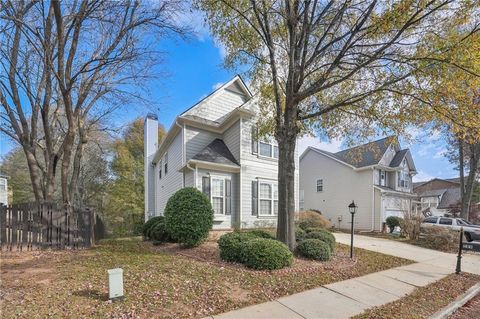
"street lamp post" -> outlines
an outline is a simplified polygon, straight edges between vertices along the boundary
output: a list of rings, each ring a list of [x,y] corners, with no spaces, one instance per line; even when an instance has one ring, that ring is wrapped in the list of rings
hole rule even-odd
[[[351,238],[350,255],[351,260],[353,257],[353,246],[354,228],[354,216],[356,212],[357,208],[357,207],[352,199],[352,203],[348,206],[350,214],[351,214]]]

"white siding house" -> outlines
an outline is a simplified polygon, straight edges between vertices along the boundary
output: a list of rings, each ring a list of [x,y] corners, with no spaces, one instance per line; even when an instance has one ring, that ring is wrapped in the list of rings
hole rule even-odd
[[[162,142],[157,146],[158,121],[156,115],[148,115],[145,122],[145,219],[163,214],[166,203],[172,194],[184,187],[195,187],[209,196],[215,213],[214,220],[214,229],[229,229],[235,226],[246,228],[270,226],[276,225],[278,194],[277,188],[278,148],[274,142],[266,143],[262,140],[258,141],[253,133],[256,129],[258,108],[252,95],[240,77],[236,77],[178,116]],[[297,168],[295,182],[298,190],[298,170]],[[295,205],[298,209],[298,193]]]
[[[7,205],[8,205],[8,177],[4,175],[0,174],[0,204]]]
[[[302,194],[302,209],[319,209],[337,228],[349,228],[351,224],[351,217],[347,207],[353,200],[358,207],[355,219],[355,228],[363,230],[379,231],[383,229],[385,220],[388,216],[402,216],[412,210],[412,200],[416,197],[413,193],[411,180],[416,171],[409,149],[401,150],[397,139],[393,137],[389,137],[380,140],[336,153],[333,153],[310,147],[300,156],[300,194]]]

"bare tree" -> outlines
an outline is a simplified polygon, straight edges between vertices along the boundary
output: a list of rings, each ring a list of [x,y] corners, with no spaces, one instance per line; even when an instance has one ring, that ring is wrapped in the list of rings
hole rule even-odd
[[[77,191],[77,182],[83,150],[88,141],[88,131],[87,126],[104,118],[113,112],[121,105],[119,98],[141,99],[140,95],[132,93],[131,87],[138,85],[145,79],[155,75],[151,73],[152,67],[160,61],[159,51],[155,49],[155,40],[171,34],[184,35],[187,29],[178,26],[176,17],[183,5],[181,0],[166,0],[153,3],[143,3],[136,1],[83,0],[79,1],[6,1],[0,2],[0,61],[2,68],[0,75],[0,101],[3,111],[0,115],[7,125],[0,130],[19,143],[25,152],[36,200],[51,200],[55,187],[55,178],[59,163],[63,201],[67,204],[72,202],[72,197]],[[71,173],[72,161],[74,169]]]
[[[296,141],[303,129],[315,127],[335,129],[339,118],[352,114],[356,119],[392,121],[405,121],[399,105],[392,103],[397,95],[405,91],[404,83],[417,68],[426,66],[419,63],[429,57],[429,51],[421,48],[427,36],[439,35],[442,28],[459,17],[474,16],[473,6],[449,0],[413,1],[409,2],[399,1],[381,2],[373,1],[255,0],[246,1],[226,0],[196,0],[198,7],[205,11],[212,31],[226,47],[228,53],[226,64],[250,63],[253,80],[261,83],[260,92],[266,96],[265,103],[273,115],[273,131],[279,146],[279,164],[278,171],[279,199],[277,237],[292,249],[295,245],[294,220],[294,174],[295,166],[294,162]]]

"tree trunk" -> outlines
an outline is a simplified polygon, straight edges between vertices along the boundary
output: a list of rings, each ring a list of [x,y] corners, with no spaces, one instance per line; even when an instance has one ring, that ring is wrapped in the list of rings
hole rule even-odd
[[[65,138],[64,143],[64,147],[62,163],[61,168],[61,179],[62,199],[64,204],[67,205],[71,204],[69,189],[69,184],[68,179],[71,156],[73,151],[73,147],[75,136],[73,131],[69,130]]]
[[[70,198],[71,202],[75,204],[79,200],[78,191],[78,182],[80,175],[83,154],[85,147],[88,142],[88,138],[86,134],[84,129],[79,125],[79,140],[76,149],[74,157],[73,168],[70,184]]]
[[[480,143],[475,144],[468,144],[470,156],[469,157],[469,173],[464,188],[463,187],[464,192],[462,192],[462,203],[461,218],[469,219],[470,206],[474,188],[475,184],[475,178],[477,175],[479,165],[480,155]]]
[[[465,180],[464,159],[464,144],[463,139],[459,138],[458,140],[459,146],[459,164],[460,184],[461,206],[460,217],[465,218],[466,212],[464,211],[465,205]]]
[[[27,146],[22,146],[27,160],[32,187],[36,202],[39,203],[47,199],[45,199],[39,172],[39,169],[37,165],[34,153],[29,150]]]

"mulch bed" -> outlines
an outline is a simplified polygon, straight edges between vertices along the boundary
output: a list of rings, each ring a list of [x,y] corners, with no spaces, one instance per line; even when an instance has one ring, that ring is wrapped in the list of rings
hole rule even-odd
[[[480,318],[480,293],[470,300],[464,305],[456,311],[453,315],[448,318],[451,319],[467,319]]]
[[[222,267],[231,267],[239,270],[259,273],[260,271],[250,269],[241,264],[225,262],[220,257],[218,246],[217,242],[207,242],[198,247],[190,248],[185,249],[174,243],[168,243],[158,246],[153,246],[154,250],[175,255],[179,255],[199,261],[216,265]],[[326,262],[313,261],[295,257],[292,266],[282,269],[266,272],[282,273],[306,272],[310,271],[342,269],[353,267],[356,263],[356,259],[350,259],[348,255],[341,251],[335,251],[330,260]]]

